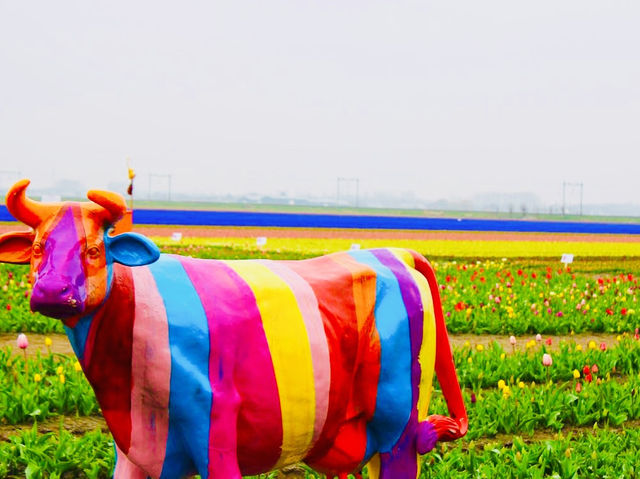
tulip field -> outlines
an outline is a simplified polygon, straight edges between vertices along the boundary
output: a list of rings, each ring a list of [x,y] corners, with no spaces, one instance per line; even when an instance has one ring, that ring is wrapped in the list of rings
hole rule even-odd
[[[270,238],[258,246],[255,237],[185,238],[175,242],[165,236],[153,238],[163,251],[213,259],[248,258],[301,259],[344,249],[386,246],[410,247],[425,255],[435,267],[457,370],[469,416],[469,430],[464,440],[440,445],[422,458],[421,477],[567,477],[640,477],[640,286],[640,241],[546,241],[543,235],[521,241],[421,240],[361,238],[299,238],[292,232],[290,237]],[[113,466],[113,444],[92,391],[63,335],[61,323],[29,311],[30,286],[26,266],[0,264],[0,477],[110,477]],[[324,477],[301,464],[260,477]],[[436,380],[429,412],[446,415],[446,407]],[[567,265],[560,262],[562,253],[576,254],[574,262]]]

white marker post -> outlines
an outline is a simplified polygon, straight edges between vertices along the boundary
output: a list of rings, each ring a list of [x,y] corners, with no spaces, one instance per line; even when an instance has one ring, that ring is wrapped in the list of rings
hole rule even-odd
[[[178,242],[182,240],[182,233],[180,232],[173,232],[171,236],[172,241]]]
[[[350,245],[350,250],[360,250],[361,248],[360,244],[354,243]]]
[[[568,265],[568,264],[572,263],[575,255],[566,253],[564,254],[562,254],[561,261],[565,266],[565,269]]]
[[[256,238],[256,245],[261,249],[265,246],[267,242],[267,238],[262,236]]]

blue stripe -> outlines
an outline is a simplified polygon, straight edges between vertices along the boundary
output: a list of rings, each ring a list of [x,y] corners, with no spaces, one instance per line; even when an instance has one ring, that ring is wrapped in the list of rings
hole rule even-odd
[[[76,355],[79,360],[82,361],[84,356],[87,339],[94,315],[92,314],[79,319],[73,329],[65,325],[64,326],[67,336]]]
[[[169,431],[166,458],[161,478],[181,477],[193,471],[193,463],[203,478],[207,479],[209,428],[209,421],[212,401],[211,388],[209,380],[209,330],[206,315],[199,298],[185,270],[177,258],[163,254],[160,259],[148,266],[154,278],[159,292],[163,299],[168,320],[169,339],[171,354],[171,369],[169,407]],[[194,463],[189,460],[189,456],[193,458]]]
[[[304,227],[376,229],[471,231],[496,231],[529,232],[609,234],[640,234],[640,226],[637,222],[619,223],[612,222],[520,220],[514,219],[446,218],[399,216],[320,214],[253,212],[226,211],[156,210],[136,209],[134,213],[135,224],[207,225],[214,226]],[[15,221],[4,205],[0,205],[0,221]]]
[[[412,398],[411,375],[411,350],[408,317],[397,278],[390,269],[383,265],[370,251],[353,251],[349,254],[358,261],[372,268],[376,273],[376,291],[375,322],[380,340],[381,351],[380,368],[375,411],[372,419],[367,425],[367,446],[365,456],[365,462],[376,452],[389,452],[399,439],[410,417]]]

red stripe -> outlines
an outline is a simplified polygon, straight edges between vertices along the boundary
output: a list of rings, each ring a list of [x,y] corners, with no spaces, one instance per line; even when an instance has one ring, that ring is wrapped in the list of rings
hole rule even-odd
[[[111,432],[119,448],[126,454],[130,448],[131,430],[131,367],[133,336],[134,307],[134,287],[130,268],[117,264],[113,264],[113,282],[109,298],[96,314],[91,325],[84,359],[85,373],[94,390],[103,414]]]
[[[318,440],[305,460],[314,467],[326,471],[342,471],[354,469],[362,462],[366,448],[366,422],[372,417],[375,407],[380,351],[373,314],[375,305],[375,274],[370,268],[357,264],[350,256],[341,254],[287,264],[310,284],[317,298],[329,347],[331,379],[327,420]]]
[[[237,455],[242,475],[253,475],[273,468],[280,457],[283,437],[281,409],[274,369],[260,314],[251,288],[236,272],[222,262],[193,260],[188,258],[179,258],[196,291],[207,316],[210,332],[209,378],[214,392],[212,407],[218,407],[221,411],[226,407],[224,395],[238,395],[240,401],[237,421],[228,424],[218,418],[217,425],[228,430],[224,431],[214,429],[213,412],[209,443],[213,454],[228,444],[230,434],[235,434],[237,429]],[[216,465],[210,460],[210,469]]]

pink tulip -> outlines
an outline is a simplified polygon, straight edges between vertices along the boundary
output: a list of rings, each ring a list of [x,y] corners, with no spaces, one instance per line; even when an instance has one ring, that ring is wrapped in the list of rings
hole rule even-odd
[[[535,337],[535,338],[537,342],[541,342],[542,341],[542,337],[541,334],[537,334]]]
[[[606,351],[607,347],[606,348],[606,343],[602,342],[600,345],[600,350],[602,351]]]
[[[597,365],[595,364],[591,367],[591,371],[593,374],[597,374],[599,371],[599,369]]]
[[[576,386],[575,388],[577,393],[581,392],[582,388],[582,386],[580,382],[578,382],[577,384],[576,382]]]
[[[546,353],[544,354],[543,355],[542,362],[543,366],[548,367],[550,367],[552,364],[552,358],[550,354]]]
[[[27,337],[24,333],[20,333],[18,336],[17,341],[17,346],[21,349],[26,349],[29,345]]]
[[[510,336],[509,341],[512,346],[515,346],[516,344],[516,340],[515,336],[511,335],[513,336]]]

